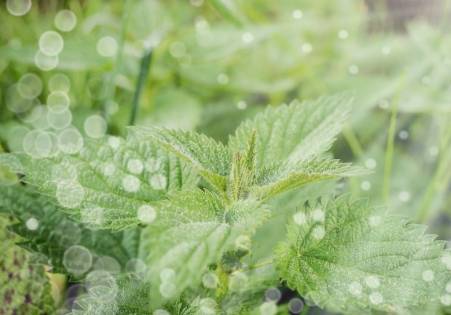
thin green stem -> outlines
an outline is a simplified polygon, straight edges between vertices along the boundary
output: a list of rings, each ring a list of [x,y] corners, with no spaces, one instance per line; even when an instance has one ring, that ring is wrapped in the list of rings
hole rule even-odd
[[[353,154],[356,158],[358,158],[362,156],[364,152],[363,148],[358,139],[357,136],[351,126],[347,125],[343,130],[343,133],[344,137],[348,144]]]
[[[385,153],[384,170],[383,193],[383,198],[387,204],[389,200],[390,190],[390,179],[392,174],[393,162],[394,148],[396,128],[397,121],[398,107],[398,102],[399,101],[395,100],[392,106],[392,110],[391,114],[390,123],[387,139],[387,144]]]
[[[140,70],[132,103],[132,109],[130,117],[129,125],[134,125],[136,121],[137,116],[139,107],[139,100],[144,86],[147,80],[152,59],[153,53],[153,47],[149,47],[144,53],[143,57],[141,59]]]
[[[121,70],[124,51],[125,41],[129,17],[129,13],[132,1],[130,0],[126,0],[124,6],[122,17],[121,28],[121,32],[119,37],[118,46],[118,50],[115,59],[115,64],[110,76],[106,83],[105,92],[104,96],[103,109],[104,113],[107,113],[106,108],[109,102],[114,99],[115,91],[115,82],[117,75]]]
[[[233,12],[233,8],[230,7],[230,4],[225,4],[223,0],[210,0],[211,5],[226,19],[232,23],[239,27],[240,27],[244,26],[240,18],[236,16],[237,15]]]

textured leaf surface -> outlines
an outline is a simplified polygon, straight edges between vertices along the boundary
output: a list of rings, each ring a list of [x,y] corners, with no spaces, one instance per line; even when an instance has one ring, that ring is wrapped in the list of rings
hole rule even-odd
[[[149,141],[138,141],[132,134],[126,141],[113,137],[107,138],[97,141],[86,141],[82,150],[76,154],[65,154],[58,152],[54,156],[43,158],[36,158],[24,153],[0,156],[0,164],[10,164],[17,172],[25,174],[24,181],[36,187],[42,193],[51,197],[68,213],[89,225],[117,230],[135,226],[140,222],[138,218],[138,209],[144,205],[149,205],[165,197],[168,192],[191,188],[197,184],[197,177],[192,170],[183,164],[175,157],[166,153]]]
[[[290,104],[268,109],[254,118],[243,123],[237,130],[234,136],[230,138],[229,144],[233,152],[245,150],[253,133],[257,132],[256,147],[256,161],[258,169],[266,168],[278,162],[288,161],[294,163],[317,156],[329,149],[347,116],[349,101],[346,97],[324,97],[314,101],[299,102],[295,101]]]
[[[396,217],[390,217],[376,214],[363,202],[351,203],[344,198],[306,209],[294,217],[297,224],[289,224],[288,241],[278,248],[276,256],[278,270],[282,278],[286,280],[289,286],[296,289],[319,305],[335,311],[348,312],[358,312],[370,308],[383,311],[400,312],[414,306],[437,302],[445,293],[445,285],[451,278],[451,253],[444,251],[444,242],[435,240],[434,236],[424,234],[426,227],[405,222]]]
[[[226,183],[225,176],[229,174],[230,160],[230,155],[227,147],[204,135],[193,132],[189,132],[159,128],[139,128],[135,127],[130,130],[139,138],[144,139],[151,139],[157,142],[190,164],[211,184],[219,188],[223,189]]]
[[[148,280],[153,284],[152,289],[153,303],[157,305],[177,297],[186,287],[195,287],[199,284],[204,273],[210,264],[219,262],[223,254],[227,251],[235,249],[235,242],[238,237],[253,233],[257,225],[261,223],[267,216],[267,210],[261,207],[258,202],[248,201],[241,201],[231,205],[224,205],[215,197],[199,191],[188,198],[188,193],[181,192],[181,196],[174,196],[170,198],[165,211],[173,211],[180,216],[170,216],[174,218],[180,217],[180,221],[160,221],[163,225],[150,226],[145,229],[142,236],[143,242],[141,249],[141,256],[149,265]],[[166,278],[165,274],[172,275]]]
[[[50,287],[49,280],[45,274],[44,265],[33,263],[29,254],[23,249],[15,245],[17,238],[7,231],[6,227],[8,220],[0,216],[0,250],[2,254],[0,258],[0,314],[29,314],[33,315],[52,314],[54,306],[53,299],[50,292]]]
[[[265,174],[258,179],[257,183],[252,192],[260,198],[268,199],[282,192],[297,188],[309,183],[311,183],[323,180],[334,179],[341,177],[346,177],[358,175],[362,172],[357,168],[353,167],[349,164],[341,163],[337,160],[321,158],[318,159],[300,162],[294,165],[288,164],[283,164],[273,169],[269,169]]]
[[[63,260],[65,250],[74,245],[81,245],[88,249],[94,257],[106,256],[114,258],[123,267],[133,257],[129,252],[128,244],[124,244],[124,232],[111,232],[99,230],[92,230],[71,220],[63,213],[58,205],[52,202],[51,198],[38,194],[23,186],[2,187],[0,191],[0,213],[10,214],[16,223],[9,228],[22,238],[20,245],[45,258],[45,263],[51,266],[53,272],[67,272],[64,267]],[[30,219],[38,223],[36,229],[30,229],[26,226]]]

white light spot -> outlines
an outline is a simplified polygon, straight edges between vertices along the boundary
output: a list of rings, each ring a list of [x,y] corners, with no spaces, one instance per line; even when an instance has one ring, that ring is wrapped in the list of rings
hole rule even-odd
[[[323,210],[319,208],[316,208],[312,213],[312,217],[313,221],[318,222],[324,222],[325,218],[325,214]]]
[[[245,32],[244,34],[243,32],[242,39],[244,43],[250,43],[254,41],[254,36],[253,34],[249,32]]]
[[[422,279],[426,282],[431,282],[433,281],[435,276],[434,277],[434,272],[431,270],[425,270],[422,274]]]
[[[43,87],[43,85],[41,79],[35,74],[31,73],[27,73],[20,78],[17,85],[17,90],[22,97],[26,99],[33,99],[37,97],[41,94]]]
[[[377,163],[375,159],[370,158],[365,161],[365,166],[369,169],[375,169],[377,167]]]
[[[110,36],[106,36],[102,38],[97,42],[97,46],[96,46],[98,54],[104,57],[113,57],[117,54],[118,46],[116,39]]]
[[[338,38],[342,39],[346,39],[350,36],[349,35],[348,31],[343,29],[344,30],[340,30],[338,33]]]
[[[54,21],[55,27],[61,31],[66,32],[68,32],[74,29],[76,25],[77,21],[76,15],[72,11],[68,10],[65,9],[58,12],[55,17]]]
[[[160,160],[153,158],[149,158],[146,162],[146,163],[145,167],[147,171],[151,172],[155,172],[161,169],[161,164],[162,164]]]
[[[382,218],[380,216],[374,215],[369,217],[369,225],[372,227],[376,227],[380,225],[382,221]]]
[[[165,189],[167,184],[167,180],[166,177],[160,174],[154,174],[156,175],[152,175],[149,182],[152,188],[156,190],[161,190]]]
[[[391,47],[387,46],[383,46],[381,50],[382,54],[386,56],[390,54],[391,52]]]
[[[139,259],[132,259],[128,261],[125,267],[125,270],[130,273],[133,273],[141,277],[144,277],[147,271],[147,266],[145,262],[143,260]]]
[[[439,155],[439,150],[437,146],[431,146],[428,151],[429,151],[429,155],[432,157],[437,157],[438,153]]]
[[[159,290],[161,295],[166,298],[170,298],[173,297],[176,293],[176,287],[174,283],[170,282],[164,282],[160,285]]]
[[[56,91],[51,93],[47,96],[47,105],[49,109],[55,112],[60,112],[68,109],[70,105],[70,101],[69,97],[66,92],[60,91]]]
[[[301,52],[306,55],[311,53],[313,50],[313,46],[309,43],[305,43],[301,45]]]
[[[376,276],[368,276],[365,278],[365,282],[368,287],[375,289],[379,287],[380,285],[380,281],[378,277]]]
[[[136,174],[138,175],[142,173],[144,168],[144,166],[140,159],[130,159],[127,164],[127,168],[130,173]]]
[[[200,314],[205,315],[212,315],[216,314],[216,311],[217,305],[216,301],[211,298],[204,298],[199,301],[199,308]]]
[[[184,43],[179,41],[174,41],[169,48],[169,51],[171,55],[175,58],[181,58],[185,56],[186,54],[186,47]]]
[[[198,7],[202,6],[203,2],[204,4],[204,0],[190,0],[191,5],[196,6],[194,7]]]
[[[43,53],[39,51],[35,54],[34,61],[36,66],[43,71],[49,71],[54,69],[58,66],[59,62],[59,59],[57,55],[55,56],[48,56]]]
[[[348,70],[349,74],[353,75],[357,75],[359,72],[359,67],[357,65],[353,64],[354,65],[350,65],[348,68]]]
[[[92,269],[102,271],[113,274],[118,274],[121,270],[121,266],[117,260],[112,257],[108,256],[101,256],[96,259],[96,260]]]
[[[153,315],[172,315],[169,312],[163,309],[159,309],[155,310],[152,314]]]
[[[260,314],[263,315],[275,315],[277,312],[277,307],[275,303],[273,302],[264,302],[259,308]]]
[[[42,53],[48,56],[56,56],[56,55],[60,54],[64,47],[64,42],[62,36],[58,33],[54,31],[46,31],[40,36],[39,43],[39,48]]]
[[[174,270],[170,268],[165,268],[161,270],[160,275],[160,280],[163,282],[173,282],[175,279],[176,274]]]
[[[55,74],[49,79],[48,84],[48,89],[52,92],[56,92],[58,91],[63,92],[67,94],[69,92],[71,83],[70,84],[70,79],[64,74],[60,73],[56,73],[58,74]]]
[[[289,311],[294,314],[300,314],[304,308],[304,302],[299,298],[294,298],[289,301],[288,306]]]
[[[219,280],[216,274],[212,272],[207,272],[207,273],[203,275],[202,280],[203,286],[210,289],[216,289],[219,283]]]
[[[229,78],[226,74],[222,73],[220,73],[217,77],[217,82],[222,85],[225,85],[229,83]]]
[[[49,126],[57,130],[65,129],[65,128],[69,127],[72,121],[72,114],[69,110],[65,110],[60,112],[56,112],[49,110],[47,113],[47,119]]]
[[[81,221],[89,226],[93,226],[97,227],[102,225],[104,222],[104,210],[103,208],[94,206],[95,207],[88,207],[82,208],[80,212],[81,216]]]
[[[81,245],[75,245],[70,247],[65,251],[63,259],[63,264],[67,271],[75,275],[82,275],[90,269],[92,265],[92,256],[89,250]]]
[[[6,5],[6,7],[9,13],[14,16],[22,16],[29,12],[32,6],[32,4],[31,0],[7,0]]]
[[[297,9],[298,10],[294,10],[292,13],[292,17],[295,19],[301,19],[303,17],[303,13],[302,11]]]
[[[442,296],[441,296],[440,300],[443,305],[446,306],[451,306],[451,296],[450,294],[446,294]]]
[[[401,130],[398,135],[398,137],[402,140],[407,140],[409,136],[409,132],[405,130]]]
[[[268,288],[265,292],[265,297],[266,301],[270,301],[277,302],[281,299],[282,295],[280,290],[279,289],[274,287],[275,288]]]
[[[116,137],[113,136],[108,138],[108,144],[111,148],[115,150],[119,148],[120,144],[120,139],[117,137]]]
[[[33,218],[29,218],[26,222],[26,225],[27,229],[33,231],[37,230],[39,226],[39,222],[36,218],[32,217]]]
[[[155,221],[157,214],[156,210],[151,206],[149,205],[143,205],[138,208],[137,216],[140,221],[145,224],[150,224]]]
[[[371,303],[377,305],[383,303],[383,296],[378,292],[374,292],[370,294],[369,297]]]
[[[132,175],[126,175],[122,180],[122,186],[125,191],[130,192],[137,192],[140,188],[140,184],[141,184],[138,178]]]
[[[229,280],[229,290],[232,291],[237,292],[245,290],[248,282],[248,278],[245,273],[240,271],[236,271],[231,274]]]
[[[104,176],[110,177],[111,176],[115,174],[116,168],[114,164],[112,163],[108,163],[103,166],[103,172]]]
[[[241,102],[240,100],[237,104],[237,108],[241,110],[245,110],[247,108],[247,104],[246,102],[241,100]]]
[[[95,139],[102,138],[106,133],[107,128],[107,124],[104,118],[99,115],[92,115],[87,118],[84,123],[84,129],[86,134],[90,137]]]
[[[451,270],[451,255],[449,254],[445,254],[445,255],[441,257],[441,262],[446,266],[448,270]]]
[[[451,281],[448,281],[448,282],[445,289],[447,291],[445,292],[451,293]]]
[[[301,225],[305,224],[307,221],[306,215],[302,212],[297,212],[297,213],[293,215],[293,219],[296,224]]]
[[[361,189],[365,191],[369,191],[371,188],[371,183],[368,181],[363,181],[361,184]]]
[[[84,199],[85,193],[84,189],[79,183],[71,181],[62,181],[57,184],[56,197],[61,206],[68,208],[77,208],[81,204]]]
[[[89,273],[86,277],[85,282],[85,286],[87,289],[89,296],[95,299],[104,303],[114,303],[119,290],[116,280],[108,271],[104,270],[94,270]],[[117,312],[112,311],[113,315]]]
[[[410,201],[411,199],[411,195],[409,191],[401,191],[398,195],[398,197],[400,201],[405,203]]]
[[[77,129],[73,128],[69,128],[64,130],[58,135],[58,146],[61,151],[68,154],[74,154],[79,152],[83,147],[84,143],[83,138],[79,131]]]
[[[312,236],[316,239],[319,240],[323,239],[326,233],[326,232],[323,226],[318,226],[314,228],[312,232]]]
[[[351,282],[348,287],[348,291],[354,296],[360,296],[362,293],[362,285],[360,283],[356,282]]]

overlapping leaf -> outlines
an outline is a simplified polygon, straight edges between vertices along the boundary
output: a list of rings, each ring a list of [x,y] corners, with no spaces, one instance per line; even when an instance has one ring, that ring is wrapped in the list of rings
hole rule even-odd
[[[140,207],[144,205],[149,205],[165,197],[168,192],[187,189],[195,186],[197,182],[197,176],[192,170],[175,157],[161,150],[155,145],[149,141],[139,140],[132,135],[125,141],[115,137],[111,137],[95,141],[85,141],[84,148],[77,154],[69,154],[57,153],[52,156],[44,158],[38,158],[22,153],[0,156],[0,164],[7,164],[17,172],[25,175],[24,181],[36,187],[40,192],[53,198],[61,207],[65,211],[89,225],[117,230],[135,226],[140,222],[137,214]]]
[[[319,204],[315,207],[306,209],[295,217],[295,223],[289,225],[287,242],[278,248],[276,256],[278,269],[282,278],[286,280],[289,286],[296,289],[319,305],[335,311],[355,313],[370,309],[401,313],[412,307],[440,301],[441,296],[446,295],[445,288],[446,284],[451,278],[451,253],[444,250],[444,242],[436,241],[434,236],[424,234],[425,227],[408,223],[396,217],[373,213],[372,209],[364,202],[351,203],[345,197],[323,205]]]

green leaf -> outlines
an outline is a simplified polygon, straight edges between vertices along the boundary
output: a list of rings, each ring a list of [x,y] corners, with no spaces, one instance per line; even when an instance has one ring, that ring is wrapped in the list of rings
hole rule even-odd
[[[256,167],[260,170],[271,166],[275,163],[287,161],[294,164],[302,161],[309,160],[328,150],[340,131],[343,123],[345,121],[350,103],[349,99],[343,96],[321,97],[314,101],[306,101],[301,103],[294,101],[289,105],[284,105],[274,108],[269,108],[251,120],[244,122],[236,131],[235,135],[230,138],[229,143],[232,152],[242,151],[246,148],[254,132],[256,132]]]
[[[52,272],[66,272],[63,262],[65,250],[74,245],[81,245],[88,249],[94,257],[107,256],[115,259],[123,267],[133,257],[124,243],[124,232],[111,232],[99,230],[92,230],[69,219],[61,210],[59,206],[52,202],[51,198],[37,193],[24,186],[3,187],[0,191],[0,214],[6,214],[13,218],[15,223],[8,227],[22,238],[19,245],[44,258],[44,262],[52,267]],[[26,226],[30,219],[37,223],[36,229],[31,229]]]
[[[425,227],[404,221],[397,217],[376,213],[364,202],[350,203],[346,197],[311,207],[307,207],[294,216],[295,223],[290,224],[288,230],[288,240],[277,249],[276,254],[277,268],[282,278],[287,281],[288,285],[320,306],[338,312],[361,313],[362,310],[371,309],[390,312],[401,313],[407,309],[432,302],[437,302],[444,293],[446,284],[451,278],[451,253],[444,251],[444,241],[436,241],[434,236],[424,234]]]
[[[306,184],[319,181],[359,175],[363,173],[359,168],[356,168],[347,163],[341,163],[337,160],[321,158],[315,160],[303,161],[294,165],[290,164],[284,164],[271,170],[267,170],[267,172],[263,172],[264,176],[258,180],[257,184],[251,191],[256,197],[266,200],[273,197],[278,194],[286,191],[298,188]]]
[[[160,149],[153,142],[135,138],[132,133],[125,141],[115,137],[110,137],[99,140],[85,140],[83,149],[79,153],[73,154],[59,152],[44,158],[32,156],[24,153],[5,155],[0,155],[0,164],[8,165],[17,172],[25,175],[23,181],[36,187],[41,193],[49,196],[60,205],[62,210],[84,223],[92,226],[120,230],[135,226],[141,222],[138,217],[139,209],[143,206],[150,206],[155,202],[164,198],[168,192],[182,190],[194,187],[197,183],[197,175],[177,158]]]
[[[130,129],[139,139],[151,139],[162,145],[167,149],[175,154],[197,170],[204,179],[219,190],[224,192],[226,185],[226,180],[225,176],[229,174],[230,162],[231,158],[227,147],[204,135],[193,132],[180,131],[176,130],[170,130],[162,128],[144,128],[134,127]]]
[[[195,288],[200,282],[204,273],[212,263],[218,263],[225,252],[230,250],[234,250],[236,246],[235,242],[238,237],[247,237],[252,234],[257,226],[264,221],[269,212],[257,202],[249,200],[237,202],[231,205],[224,205],[218,196],[211,193],[200,191],[182,192],[177,195],[170,197],[163,212],[172,212],[176,215],[171,215],[172,221],[160,221],[161,225],[148,226],[143,232],[142,237],[143,241],[140,252],[140,257],[146,261],[149,267],[148,280],[153,284],[152,291],[153,303],[158,306],[166,301],[175,299],[188,287]],[[170,274],[169,278],[165,279],[165,274]]]
[[[11,233],[7,231],[6,227],[9,223],[7,219],[0,217],[0,248],[2,255],[0,258],[0,295],[1,299],[0,308],[0,314],[29,314],[33,315],[46,314],[53,314],[54,310],[54,302],[51,293],[49,279],[46,275],[44,265],[35,263],[30,254],[23,249],[15,245],[17,238]]]

